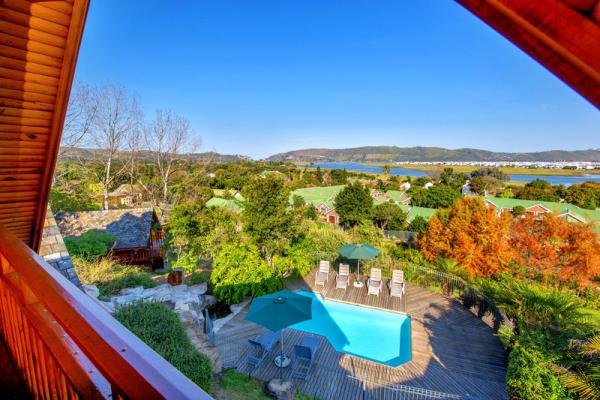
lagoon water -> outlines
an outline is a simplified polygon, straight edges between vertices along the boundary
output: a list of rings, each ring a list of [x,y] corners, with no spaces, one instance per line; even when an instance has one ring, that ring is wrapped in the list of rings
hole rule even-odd
[[[553,185],[557,185],[561,184],[568,186],[577,183],[589,181],[600,182],[600,175],[585,174],[582,176],[565,176],[543,175],[510,175],[512,181],[529,182],[536,179],[542,179],[547,181]],[[379,174],[383,174],[383,167],[379,166],[371,166],[358,163],[338,163],[332,162],[330,163],[316,163],[312,168],[320,167],[323,169],[345,169],[349,171],[370,173]],[[408,176],[412,177],[427,176],[425,171],[401,168],[402,167],[391,167],[390,175],[399,176]]]

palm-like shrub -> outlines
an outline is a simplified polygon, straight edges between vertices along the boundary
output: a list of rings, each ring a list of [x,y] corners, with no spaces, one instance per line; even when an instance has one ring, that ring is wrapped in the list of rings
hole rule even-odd
[[[534,284],[516,280],[498,282],[490,280],[481,281],[482,290],[500,306],[524,328],[544,330],[553,337],[555,343],[562,342],[561,338],[572,337],[587,332],[592,328],[581,301],[569,293],[559,290],[544,288]]]
[[[590,339],[581,343],[575,343],[572,349],[567,353],[568,359],[562,363],[562,366],[554,366],[553,368],[559,379],[562,384],[581,399],[588,400],[593,400],[600,399],[600,333]]]

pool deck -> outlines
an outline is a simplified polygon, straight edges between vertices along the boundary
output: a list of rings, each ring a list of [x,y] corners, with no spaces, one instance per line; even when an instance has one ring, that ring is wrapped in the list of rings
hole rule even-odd
[[[506,399],[505,379],[506,369],[506,357],[501,343],[488,326],[463,307],[458,301],[416,286],[408,285],[406,293],[406,313],[411,316],[412,339],[412,361],[395,368],[336,351],[324,337],[320,337],[321,345],[308,380],[293,380],[299,390],[305,394],[322,399],[365,399],[444,398],[425,396],[427,390],[480,399]],[[279,370],[272,361],[277,352],[273,350],[256,370],[245,364],[246,340],[259,334],[265,329],[244,319],[247,312],[247,308],[221,328],[215,340],[226,367],[234,367],[264,381],[278,376]],[[367,287],[355,288],[350,285],[347,290],[335,289],[335,277],[332,272],[325,287],[314,287],[314,273],[301,280],[288,282],[288,290],[309,290],[323,294],[326,298],[398,312],[402,310],[402,299],[390,298],[386,286],[379,296],[367,295]],[[287,328],[284,333],[284,350],[288,355],[293,354],[293,345],[299,343],[307,333]],[[284,378],[288,377],[292,368],[284,368]],[[356,378],[365,381],[365,386],[360,382]]]

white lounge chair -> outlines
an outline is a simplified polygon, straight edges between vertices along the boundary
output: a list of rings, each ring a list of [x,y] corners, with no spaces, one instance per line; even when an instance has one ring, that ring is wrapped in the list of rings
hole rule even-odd
[[[371,270],[369,279],[367,280],[368,294],[373,294],[378,296],[380,293],[383,285],[381,275],[381,269],[376,268],[372,268]]]
[[[392,272],[392,278],[389,283],[390,296],[395,297],[402,297],[405,292],[404,271],[395,269]]]
[[[340,263],[342,264],[339,264],[339,269],[338,273],[336,277],[336,288],[342,289],[346,289],[348,285],[350,276],[350,266],[347,264]]]
[[[319,268],[316,273],[315,276],[315,285],[320,285],[324,286],[328,279],[330,267],[330,263],[327,261],[320,261]]]

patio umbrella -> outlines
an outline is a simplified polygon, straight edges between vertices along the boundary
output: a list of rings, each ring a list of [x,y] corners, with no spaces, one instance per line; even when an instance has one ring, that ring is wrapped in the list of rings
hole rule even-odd
[[[374,259],[381,252],[373,246],[366,244],[346,244],[337,250],[340,254],[346,258],[351,259],[357,260],[358,264],[358,280],[360,277],[360,259]]]
[[[274,332],[306,320],[312,319],[312,298],[294,293],[286,290],[283,290],[256,298],[252,302],[245,319],[256,323]],[[283,333],[282,331],[281,342],[281,352],[279,361],[280,371],[280,379],[282,379],[282,373],[283,363],[286,357],[283,352]]]

